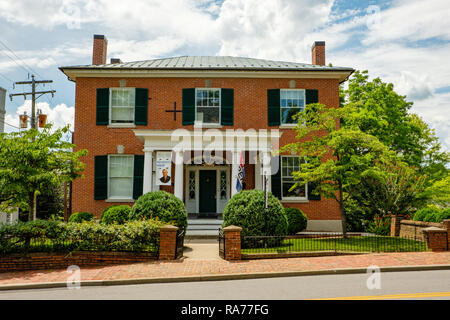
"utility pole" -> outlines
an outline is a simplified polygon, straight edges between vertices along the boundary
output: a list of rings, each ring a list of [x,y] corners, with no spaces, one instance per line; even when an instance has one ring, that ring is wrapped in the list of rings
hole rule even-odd
[[[10,100],[12,101],[14,96],[22,96],[26,99],[27,96],[31,95],[32,106],[31,115],[31,128],[36,129],[37,129],[36,112],[36,100],[40,97],[45,94],[52,94],[52,98],[54,96],[55,90],[43,91],[36,92],[36,84],[50,83],[54,82],[51,80],[42,80],[36,81],[34,75],[32,75],[32,80],[30,81],[25,81],[15,82],[15,86],[16,85],[30,84],[32,88],[31,92],[10,94]],[[37,98],[36,95],[40,95]]]
[[[36,92],[36,84],[40,84],[51,83],[54,81],[50,80],[42,80],[36,81],[34,75],[32,75],[32,81],[22,81],[13,83],[16,85],[20,84],[21,85],[31,85],[32,92],[9,94],[11,102],[15,96],[23,96],[25,100],[26,97],[31,95],[32,106],[31,115],[31,129],[37,129],[36,112],[36,100],[40,97],[45,94],[50,94],[54,97],[55,90],[43,91]],[[36,220],[36,190],[32,196],[32,205],[30,202],[30,208],[29,217],[29,221]]]

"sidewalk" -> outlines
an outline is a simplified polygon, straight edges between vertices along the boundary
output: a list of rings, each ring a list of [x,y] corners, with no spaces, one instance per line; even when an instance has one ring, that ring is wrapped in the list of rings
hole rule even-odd
[[[345,256],[337,256],[302,258],[251,260],[246,260],[234,262],[228,262],[221,259],[202,259],[198,256],[190,258],[186,257],[178,261],[170,262],[155,261],[125,265],[97,267],[85,267],[81,269],[81,282],[90,281],[96,285],[109,284],[121,284],[120,280],[124,283],[139,279],[142,283],[149,282],[214,280],[229,279],[301,275],[303,273],[314,274],[328,271],[333,273],[364,272],[364,269],[372,265],[376,265],[382,269],[386,267],[414,267],[419,270],[424,266],[450,269],[450,252],[435,253],[431,252],[418,252],[416,253],[391,253]],[[6,285],[21,284],[58,283],[60,287],[67,281],[68,273],[64,270],[46,270],[0,273],[0,289]]]

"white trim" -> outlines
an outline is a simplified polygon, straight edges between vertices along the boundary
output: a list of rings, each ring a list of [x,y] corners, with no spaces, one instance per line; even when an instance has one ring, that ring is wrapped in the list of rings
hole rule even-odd
[[[116,203],[125,202],[131,203],[136,201],[133,199],[120,198],[114,199],[116,198],[109,199],[109,198],[104,201],[106,202],[111,203],[118,202]]]
[[[279,170],[281,170],[280,175],[281,179],[281,202],[309,202],[308,195],[308,185],[306,182],[305,187],[305,197],[283,197],[283,163],[282,158],[286,158],[291,157],[298,158],[298,156],[294,155],[281,155],[280,158]]]
[[[133,159],[132,161],[133,167],[131,178],[132,182],[132,186],[133,188],[134,181],[134,154],[108,154],[107,173],[107,196],[108,196],[107,200],[112,200],[106,202],[121,202],[117,200],[128,200],[131,198],[111,198],[110,195],[110,184],[111,186],[110,179],[111,179],[110,174],[110,160],[111,156],[116,157],[132,157]],[[131,194],[133,197],[133,191],[132,189]],[[127,202],[129,201],[124,201]]]
[[[131,126],[135,126],[135,116],[134,118],[135,110],[135,100],[133,107],[129,107],[133,109],[133,118],[132,122],[122,123],[113,123],[112,120],[112,90],[129,91],[135,90],[134,91],[134,97],[136,100],[136,88],[134,87],[110,87],[109,90],[109,121],[108,127],[112,128],[117,127],[117,128],[122,127],[131,128]]]
[[[136,125],[131,123],[112,123],[108,125],[107,124],[107,128],[112,128],[116,129],[125,128],[136,128]]]
[[[202,78],[268,78],[307,79],[336,79],[343,83],[353,72],[353,70],[331,71],[314,70],[300,71],[250,71],[228,70],[223,70],[219,71],[215,70],[157,70],[141,69],[137,70],[123,69],[110,70],[110,69],[79,69],[67,67],[59,69],[68,76],[70,80],[76,81],[76,77],[119,77],[124,78],[128,77],[153,78],[191,78],[195,77]]]
[[[221,102],[222,88],[205,88],[199,87],[201,88],[195,88],[195,105],[194,103],[195,109],[195,116],[194,127],[195,125],[198,127],[208,128],[212,126],[214,127],[219,126],[221,126]],[[219,92],[219,108],[218,106],[219,112],[219,121],[216,123],[207,123],[201,122],[197,120],[197,91],[199,90],[218,90]],[[216,108],[215,106],[211,106],[212,108]],[[210,106],[205,106],[208,107]]]
[[[281,88],[280,91],[280,128],[291,128],[296,126],[296,123],[282,123],[282,109],[286,109],[290,108],[301,109],[303,108],[303,112],[306,105],[306,89],[296,88],[291,88],[287,89]],[[303,107],[283,107],[282,104],[282,91],[301,91],[303,94],[303,99],[304,103]]]

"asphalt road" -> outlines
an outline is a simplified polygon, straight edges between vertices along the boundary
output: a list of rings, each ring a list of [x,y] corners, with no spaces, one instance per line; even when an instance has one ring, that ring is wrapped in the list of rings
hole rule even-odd
[[[217,299],[229,300],[252,299],[320,299],[327,298],[368,299],[450,299],[450,270],[440,271],[419,271],[380,273],[380,289],[368,289],[367,282],[370,274],[327,275],[241,280],[213,281],[156,284],[91,287],[85,287],[70,290],[66,288],[50,289],[34,289],[11,291],[0,291],[0,299],[86,299],[90,300],[107,299],[161,299],[165,300],[176,299],[202,300]],[[373,287],[377,285],[378,281],[370,281]]]

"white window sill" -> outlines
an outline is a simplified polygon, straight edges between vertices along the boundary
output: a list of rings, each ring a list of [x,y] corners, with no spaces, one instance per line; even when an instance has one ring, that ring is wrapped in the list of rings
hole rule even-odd
[[[106,199],[105,202],[110,203],[131,203],[136,201],[133,199]]]
[[[136,125],[134,124],[123,124],[118,123],[114,124],[110,124],[106,127],[109,128],[136,128]]]
[[[287,128],[291,129],[296,127],[297,124],[283,124],[278,127],[280,128]]]
[[[283,199],[282,198],[281,203],[309,203],[309,200],[307,199]]]
[[[220,128],[224,127],[220,124],[209,124],[195,123],[194,126],[194,128],[202,129],[203,128]]]

